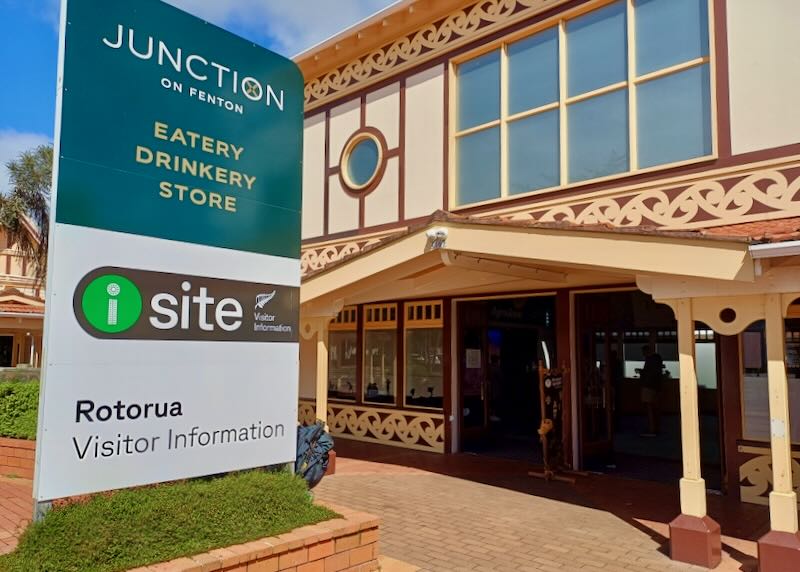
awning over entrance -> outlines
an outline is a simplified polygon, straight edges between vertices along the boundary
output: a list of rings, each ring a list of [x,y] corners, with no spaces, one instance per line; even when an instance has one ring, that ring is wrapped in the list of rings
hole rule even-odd
[[[713,236],[697,232],[683,232],[511,221],[495,219],[476,219],[438,212],[428,223],[372,246],[358,254],[343,259],[307,276],[301,290],[301,302],[307,315],[318,315],[331,307],[402,297],[448,296],[550,289],[596,285],[632,283],[640,276],[661,275],[752,283],[756,276],[748,238],[739,236]]]
[[[755,321],[764,321],[766,335],[773,490],[769,498],[773,533],[798,535],[797,498],[793,486],[784,329],[784,321],[800,296],[800,219],[794,218],[686,232],[643,228],[620,228],[465,217],[439,212],[425,224],[386,239],[305,276],[301,289],[301,332],[306,341],[314,340],[315,368],[317,419],[330,419],[327,403],[329,325],[343,307],[384,301],[544,293],[610,286],[636,287],[672,308],[676,319],[679,372],[681,454],[684,475],[680,482],[681,516],[671,523],[673,557],[684,561],[698,546],[711,555],[706,564],[717,563],[720,529],[706,514],[706,483],[701,472],[699,410],[695,343],[697,321],[724,335],[737,335]],[[678,542],[683,535],[691,541]]]

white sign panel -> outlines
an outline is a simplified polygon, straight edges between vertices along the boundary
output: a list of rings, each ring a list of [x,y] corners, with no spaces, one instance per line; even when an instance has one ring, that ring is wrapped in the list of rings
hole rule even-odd
[[[95,0],[71,0],[63,4],[52,223],[48,273],[45,348],[34,495],[38,501],[294,461],[296,442],[299,355],[300,215],[303,91],[302,77],[293,62],[155,0],[112,0],[99,7]]]

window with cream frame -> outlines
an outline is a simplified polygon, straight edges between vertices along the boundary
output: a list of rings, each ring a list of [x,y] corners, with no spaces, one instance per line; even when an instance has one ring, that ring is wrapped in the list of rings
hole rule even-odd
[[[454,60],[452,113],[453,139],[453,204],[459,207],[714,158],[715,154],[711,19],[710,0],[619,0],[595,3],[589,11],[582,7],[537,25],[534,29]]]
[[[444,358],[443,301],[410,302],[405,304],[405,313],[404,328],[405,342],[404,346],[405,360],[404,374],[405,380],[404,406],[442,409],[444,404],[443,364]]]
[[[363,327],[364,331],[363,342],[363,399],[365,403],[391,405],[396,405],[397,379],[397,328],[398,322],[397,303],[365,305],[363,311]]]
[[[328,397],[333,400],[356,401],[358,340],[357,331],[357,307],[345,307],[331,323],[329,327],[328,354]]]
[[[765,322],[761,320],[750,325],[740,336],[742,380],[741,384],[742,436],[743,440],[770,442],[770,423]],[[789,397],[789,408],[791,439],[793,444],[800,444],[800,299],[790,309],[789,315],[785,322],[785,355]]]

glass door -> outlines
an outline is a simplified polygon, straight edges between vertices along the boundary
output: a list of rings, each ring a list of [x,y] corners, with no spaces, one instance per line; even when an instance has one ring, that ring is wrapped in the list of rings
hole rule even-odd
[[[581,338],[579,362],[580,366],[579,377],[582,445],[584,464],[589,468],[597,464],[605,464],[610,462],[613,450],[614,420],[614,385],[615,377],[619,376],[621,367],[620,354],[620,341],[618,332],[607,330],[592,329],[583,332]]]
[[[462,405],[462,427],[464,449],[469,450],[471,446],[478,445],[488,439],[489,421],[489,405],[488,368],[486,350],[485,330],[481,328],[465,328],[462,332],[460,359],[460,370]]]

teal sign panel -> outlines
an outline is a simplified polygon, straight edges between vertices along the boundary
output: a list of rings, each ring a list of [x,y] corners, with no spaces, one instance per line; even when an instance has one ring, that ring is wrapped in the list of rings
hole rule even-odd
[[[300,258],[303,78],[294,62],[156,0],[69,0],[68,5],[56,222],[290,258]]]

